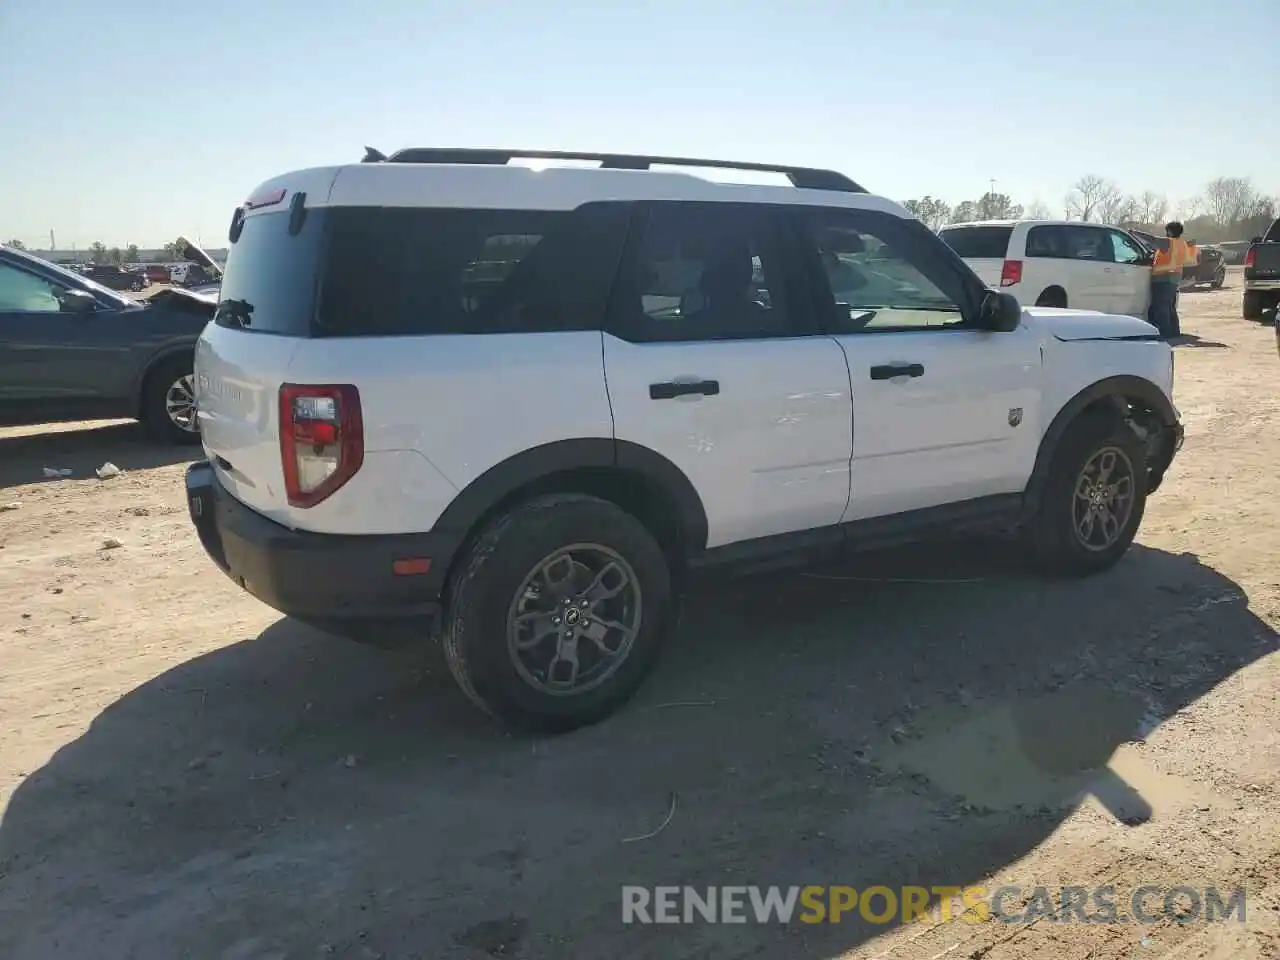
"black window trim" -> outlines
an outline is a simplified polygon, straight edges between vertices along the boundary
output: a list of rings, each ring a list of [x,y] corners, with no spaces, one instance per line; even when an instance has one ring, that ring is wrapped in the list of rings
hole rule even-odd
[[[819,323],[811,286],[803,269],[803,254],[798,248],[785,208],[781,205],[722,201],[644,200],[630,202],[632,214],[614,278],[602,329],[605,333],[627,342],[640,344],[659,343],[677,344],[767,342],[825,335]],[[783,334],[750,337],[673,339],[636,337],[625,319],[625,303],[637,295],[638,279],[635,273],[640,252],[654,211],[673,208],[712,211],[743,211],[765,217],[769,228],[769,239],[780,264],[783,275],[783,292],[789,330]]]
[[[963,259],[939,237],[918,221],[904,219],[887,212],[861,207],[810,204],[789,206],[792,228],[797,246],[804,261],[804,268],[809,294],[820,328],[829,336],[871,336],[890,333],[943,334],[986,329],[980,323],[981,306],[989,291]],[[820,259],[817,246],[805,219],[814,213],[864,217],[887,224],[889,233],[901,230],[901,235],[911,240],[939,270],[952,275],[959,284],[961,299],[959,304],[962,322],[951,326],[890,326],[868,327],[857,330],[840,330],[836,313],[836,304]]]

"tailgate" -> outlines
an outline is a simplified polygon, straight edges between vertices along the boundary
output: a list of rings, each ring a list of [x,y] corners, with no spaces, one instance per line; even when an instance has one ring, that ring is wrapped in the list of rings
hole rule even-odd
[[[251,334],[210,323],[198,343],[195,352],[196,402],[203,446],[224,488],[239,501],[278,522],[286,522],[289,508],[285,493],[278,425],[278,395],[293,355],[301,341],[294,338]]]
[[[1280,243],[1261,243],[1254,246],[1255,260],[1250,279],[1264,279],[1271,280],[1280,279]]]
[[[1004,263],[1004,259],[982,259],[964,258],[965,262],[987,286],[999,290]]]
[[[326,211],[309,210],[299,229],[290,230],[290,214],[274,204],[264,212],[250,212],[232,245],[222,281],[218,311],[198,341],[195,354],[196,402],[204,447],[224,488],[236,499],[275,521],[288,524],[291,511],[284,485],[278,422],[279,391],[298,347],[310,339],[314,311],[315,293]]]

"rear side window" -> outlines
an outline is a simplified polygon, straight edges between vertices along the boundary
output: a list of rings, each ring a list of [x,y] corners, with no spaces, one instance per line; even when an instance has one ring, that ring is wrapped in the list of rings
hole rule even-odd
[[[531,332],[599,328],[616,268],[630,210],[623,204],[591,204],[573,211],[440,209],[334,208],[329,210],[328,241],[314,335],[330,337]]]
[[[940,236],[957,255],[965,259],[1005,259],[1012,231],[1011,227],[998,226],[949,227],[940,232]]]
[[[1032,227],[1027,234],[1026,253],[1027,258],[1050,258],[1113,262],[1112,241],[1107,230],[1091,226],[1057,225]]]
[[[309,210],[298,233],[292,236],[288,230],[289,213],[285,211],[247,216],[242,231],[231,247],[219,294],[220,302],[214,319],[217,324],[255,332],[304,337],[310,336],[326,211],[322,209]]]

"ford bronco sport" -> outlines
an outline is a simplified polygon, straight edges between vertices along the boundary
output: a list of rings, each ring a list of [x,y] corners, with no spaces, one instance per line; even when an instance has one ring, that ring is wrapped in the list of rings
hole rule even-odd
[[[291,172],[263,184],[234,215],[218,310],[196,347],[197,410],[207,459],[188,468],[189,513],[210,556],[238,585],[278,610],[331,631],[377,642],[387,624],[436,622],[454,678],[475,703],[511,724],[563,730],[602,719],[636,691],[671,626],[677,599],[696,571],[722,565],[751,569],[805,562],[981,521],[1014,524],[1045,566],[1076,576],[1110,568],[1125,552],[1183,437],[1172,395],[1173,352],[1144,320],[1085,311],[1026,307],[985,285],[941,239],[898,205],[831,171],[673,158],[483,150],[406,149],[388,157],[370,149],[363,163]],[[779,186],[716,182],[722,166],[778,175]]]

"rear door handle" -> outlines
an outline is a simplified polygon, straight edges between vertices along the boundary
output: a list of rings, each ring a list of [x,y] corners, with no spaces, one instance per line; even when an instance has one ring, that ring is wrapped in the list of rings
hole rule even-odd
[[[870,367],[870,376],[872,380],[887,380],[903,376],[915,378],[923,376],[924,368],[922,364],[887,364]]]
[[[696,395],[709,396],[719,395],[720,389],[719,382],[715,380],[694,380],[689,381],[672,381],[649,384],[649,397],[654,400],[674,399],[679,397]]]

